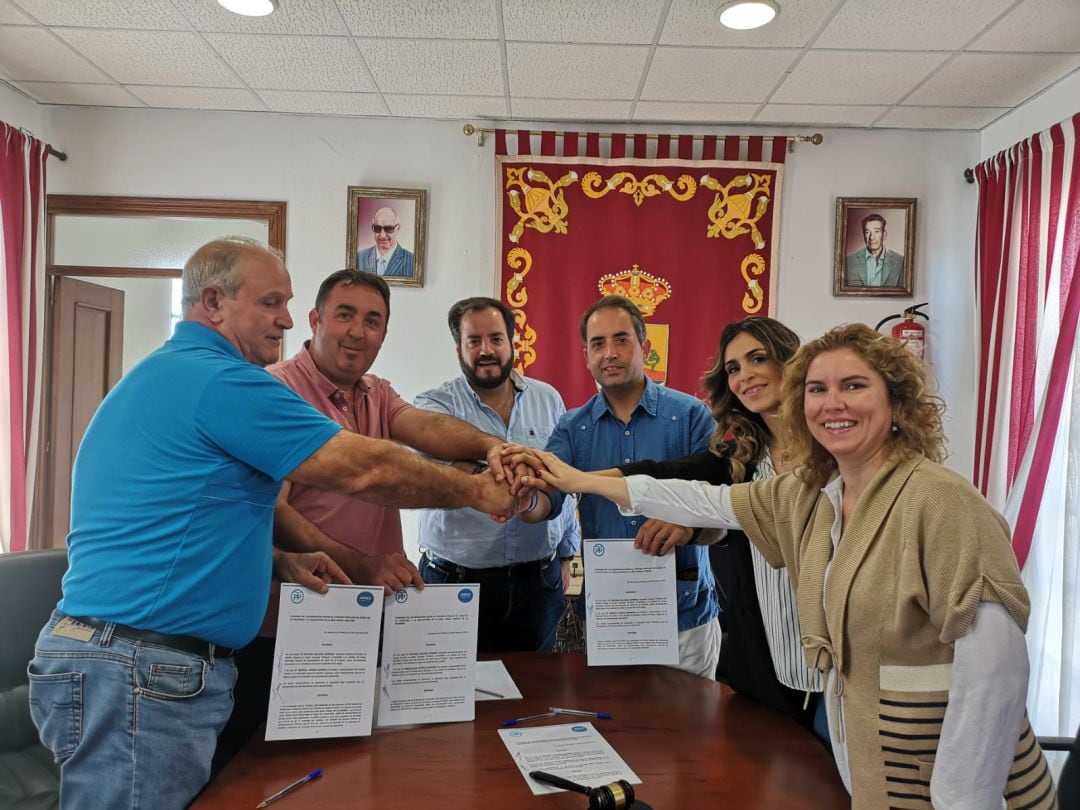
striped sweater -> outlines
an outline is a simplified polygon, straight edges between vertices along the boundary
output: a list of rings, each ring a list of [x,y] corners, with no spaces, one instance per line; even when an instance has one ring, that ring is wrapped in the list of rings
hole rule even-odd
[[[743,529],[772,565],[786,565],[797,589],[804,652],[810,665],[825,670],[835,667],[837,686],[844,698],[844,726],[851,767],[853,809],[930,808],[929,785],[948,696],[954,641],[966,633],[981,602],[1001,603],[1024,630],[1030,605],[1010,545],[1008,525],[964,479],[954,473],[921,457],[887,460],[866,489],[846,526],[834,559],[830,531],[836,515],[823,492],[789,475],[731,489],[732,505]],[[1005,792],[1008,808],[1046,810],[1056,806],[1052,781],[1042,753],[1025,719]]]

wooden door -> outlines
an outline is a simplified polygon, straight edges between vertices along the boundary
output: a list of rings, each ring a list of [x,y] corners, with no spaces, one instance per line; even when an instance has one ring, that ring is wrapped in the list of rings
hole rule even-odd
[[[36,510],[44,522],[41,528],[41,544],[48,548],[64,548],[69,528],[72,466],[84,432],[101,401],[122,375],[124,295],[122,291],[61,276],[55,276],[52,301],[52,325],[49,357],[51,394],[48,411],[43,509]]]

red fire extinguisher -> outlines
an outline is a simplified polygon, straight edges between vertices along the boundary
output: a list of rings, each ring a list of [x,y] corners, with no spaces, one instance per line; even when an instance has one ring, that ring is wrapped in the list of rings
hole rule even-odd
[[[928,305],[928,301],[906,308],[903,313],[890,315],[879,322],[875,328],[880,330],[883,325],[894,319],[902,319],[900,323],[893,326],[891,330],[892,337],[900,341],[920,360],[925,359],[925,341],[926,327],[915,320],[916,315],[928,321],[930,317],[918,309]]]

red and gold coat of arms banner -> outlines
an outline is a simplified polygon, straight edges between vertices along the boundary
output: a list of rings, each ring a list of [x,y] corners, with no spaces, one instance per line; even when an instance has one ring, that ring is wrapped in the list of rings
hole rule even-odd
[[[542,133],[540,155],[529,155],[529,133],[518,133],[518,155],[507,155],[505,132],[495,132],[499,193],[499,295],[515,311],[517,370],[555,385],[571,408],[584,402],[597,390],[582,355],[578,324],[583,311],[602,295],[621,294],[637,303],[646,321],[650,346],[645,363],[646,373],[656,381],[693,394],[699,393],[699,379],[715,354],[720,332],[727,323],[752,315],[771,315],[776,284],[781,192],[786,138],[658,137],[654,157],[645,157],[654,145],[641,136],[614,136],[609,157],[601,159],[596,134],[586,136],[587,156],[577,157],[578,134],[565,133],[562,154],[555,156],[555,133]],[[634,157],[626,156],[628,140]]]

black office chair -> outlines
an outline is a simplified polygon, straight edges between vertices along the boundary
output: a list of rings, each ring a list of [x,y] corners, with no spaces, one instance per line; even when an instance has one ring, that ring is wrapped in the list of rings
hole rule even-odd
[[[59,807],[59,770],[50,752],[41,745],[29,711],[27,665],[33,655],[36,638],[60,598],[62,577],[67,568],[66,550],[60,549],[0,554],[0,616],[5,617],[4,641],[0,646],[0,807],[15,810],[51,810]]]
[[[1080,728],[1075,738],[1059,737],[1039,737],[1039,742],[1044,752],[1051,751],[1069,751],[1068,755],[1057,782],[1058,803],[1060,810],[1080,810]]]

